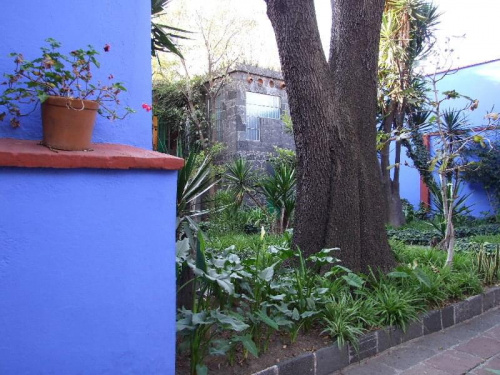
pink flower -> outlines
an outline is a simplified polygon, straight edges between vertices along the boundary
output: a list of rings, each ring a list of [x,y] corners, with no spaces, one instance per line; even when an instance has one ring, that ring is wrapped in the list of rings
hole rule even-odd
[[[105,52],[109,52],[110,48],[110,45],[109,44],[105,44],[104,46],[104,50]]]
[[[149,105],[145,103],[143,103],[142,106],[142,108],[146,110],[148,112],[150,112],[152,110],[152,106]]]

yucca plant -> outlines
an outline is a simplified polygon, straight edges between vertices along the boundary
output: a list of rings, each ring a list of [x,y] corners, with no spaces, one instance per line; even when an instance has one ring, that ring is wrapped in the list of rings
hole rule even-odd
[[[263,206],[256,196],[257,177],[250,164],[246,159],[239,157],[226,165],[226,172],[224,176],[224,182],[228,190],[232,191],[236,198],[235,203],[237,207],[240,207],[246,197],[250,198],[258,207],[264,210]]]
[[[170,52],[175,54],[182,58],[183,58],[182,54],[174,42],[175,39],[190,39],[184,35],[189,32],[189,31],[162,24],[155,20],[160,17],[171,0],[151,0],[151,16],[152,14],[151,29],[152,36],[151,41],[151,55],[157,57],[159,62],[158,52]]]
[[[296,177],[295,168],[282,164],[277,167],[273,175],[266,177],[261,181],[260,186],[268,202],[277,214],[278,232],[281,233],[288,229],[295,206]]]

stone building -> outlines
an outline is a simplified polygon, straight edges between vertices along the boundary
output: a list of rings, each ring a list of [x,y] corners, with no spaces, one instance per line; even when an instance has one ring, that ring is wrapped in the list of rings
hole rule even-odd
[[[274,71],[245,65],[239,66],[228,74],[227,81],[221,89],[215,101],[215,107],[212,113],[214,140],[224,143],[226,147],[224,159],[229,160],[237,156],[241,156],[245,158],[258,168],[265,168],[270,155],[275,147],[295,149],[293,136],[285,131],[285,124],[282,120],[284,116],[289,116],[289,110],[285,84],[281,73]]]

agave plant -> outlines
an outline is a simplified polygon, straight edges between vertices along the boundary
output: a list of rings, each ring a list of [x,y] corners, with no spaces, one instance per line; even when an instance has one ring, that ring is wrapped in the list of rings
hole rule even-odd
[[[218,179],[213,179],[211,171],[212,156],[208,154],[199,162],[200,156],[192,151],[188,156],[185,162],[185,166],[180,171],[178,176],[177,191],[177,229],[179,230],[183,224],[192,225],[197,228],[197,224],[194,220],[195,217],[208,213],[210,211],[199,209],[200,204],[199,199],[214,186],[218,183]]]

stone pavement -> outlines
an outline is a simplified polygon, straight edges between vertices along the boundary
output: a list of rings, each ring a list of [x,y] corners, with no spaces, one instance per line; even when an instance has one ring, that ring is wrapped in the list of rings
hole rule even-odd
[[[461,374],[482,375],[491,375],[495,373],[489,370],[500,370],[500,308],[494,308],[479,316],[444,330],[413,340],[392,348],[376,356],[360,361],[330,375],[457,375]]]

